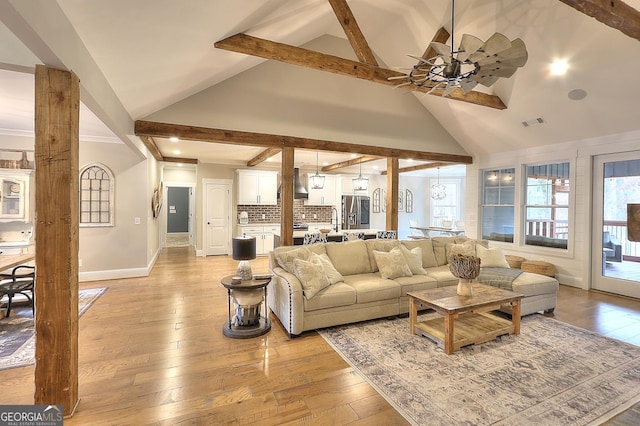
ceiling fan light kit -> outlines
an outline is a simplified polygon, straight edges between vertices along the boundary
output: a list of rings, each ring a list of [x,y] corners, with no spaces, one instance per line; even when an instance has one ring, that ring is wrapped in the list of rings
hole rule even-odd
[[[512,41],[500,33],[495,33],[485,42],[474,36],[464,33],[458,51],[454,50],[454,21],[455,1],[452,1],[451,36],[452,47],[439,42],[433,42],[429,45],[437,55],[431,58],[424,58],[413,55],[408,55],[418,61],[407,75],[388,78],[392,80],[409,79],[398,86],[411,85],[429,88],[428,94],[442,88],[442,96],[446,97],[459,87],[467,95],[478,83],[490,88],[499,78],[510,78],[519,67],[523,67],[527,63],[528,55],[524,42],[518,38]]]

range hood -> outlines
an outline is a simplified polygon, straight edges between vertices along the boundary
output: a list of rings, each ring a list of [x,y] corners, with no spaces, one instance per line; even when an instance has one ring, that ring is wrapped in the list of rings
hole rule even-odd
[[[294,168],[294,199],[308,199],[308,192],[303,184],[300,179],[300,174],[298,168]],[[278,198],[280,198],[281,192],[281,183],[278,189]]]

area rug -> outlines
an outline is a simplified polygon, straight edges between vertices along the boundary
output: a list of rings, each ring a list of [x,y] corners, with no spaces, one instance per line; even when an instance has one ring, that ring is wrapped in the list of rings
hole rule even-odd
[[[0,319],[0,370],[25,366],[34,364],[35,349],[34,320],[30,306],[17,306],[12,308],[9,318],[4,318]],[[79,316],[86,312],[90,307],[106,290],[105,288],[79,290]]]
[[[409,318],[384,319],[319,330],[320,335],[395,408],[412,424],[421,425],[581,425],[598,424],[640,401],[640,347],[622,342],[539,315],[523,317],[520,336],[504,336],[487,343],[465,347],[448,356],[428,338],[409,334]],[[437,314],[420,315],[419,321],[430,318]]]

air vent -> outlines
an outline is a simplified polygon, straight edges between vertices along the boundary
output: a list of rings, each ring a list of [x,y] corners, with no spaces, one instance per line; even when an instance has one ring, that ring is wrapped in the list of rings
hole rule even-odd
[[[528,127],[545,123],[544,119],[541,117],[537,117],[539,118],[531,119],[533,120],[522,121],[522,125],[525,127]]]

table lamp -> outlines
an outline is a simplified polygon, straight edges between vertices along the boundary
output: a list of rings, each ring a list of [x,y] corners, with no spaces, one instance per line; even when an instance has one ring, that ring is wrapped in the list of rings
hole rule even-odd
[[[249,261],[256,258],[256,238],[252,236],[250,237],[244,235],[240,237],[235,237],[232,239],[233,259],[240,261],[238,265],[236,274],[244,281],[253,279],[251,267]]]

